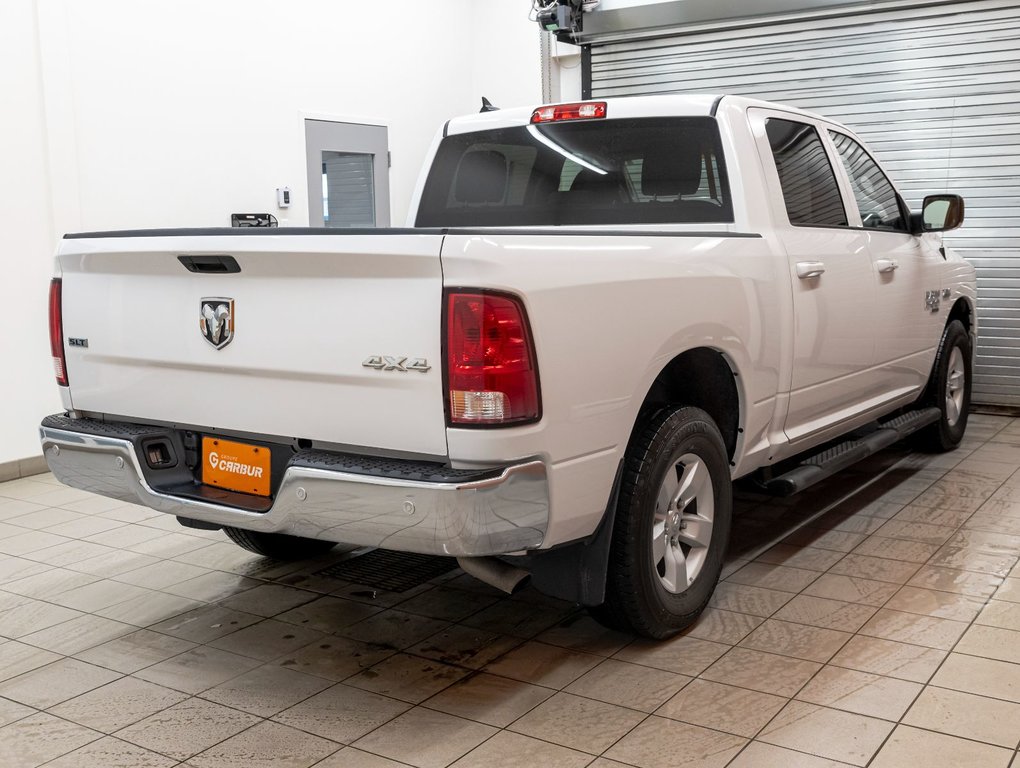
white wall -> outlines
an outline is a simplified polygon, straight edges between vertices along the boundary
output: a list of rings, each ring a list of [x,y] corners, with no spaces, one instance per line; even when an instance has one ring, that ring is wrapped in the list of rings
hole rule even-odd
[[[52,254],[55,241],[48,194],[46,148],[34,5],[33,0],[4,0],[3,20],[0,24],[0,92],[3,100],[0,109],[0,464],[39,455],[37,431],[40,416],[60,410],[49,350],[47,316],[48,281],[52,275]]]
[[[307,225],[304,117],[387,124],[393,165],[390,172],[391,222],[402,225],[424,155],[435,133],[450,116],[478,110],[482,94],[503,107],[540,102],[539,27],[528,20],[529,0],[391,0],[385,3],[344,0],[177,0],[157,4],[132,0],[6,0],[0,32],[0,76],[4,97],[0,161],[0,264],[6,278],[0,282],[2,344],[0,463],[39,454],[34,430],[41,415],[59,410],[48,352],[45,299],[54,242],[64,232],[124,228],[228,225],[231,211],[268,211],[279,217],[281,225]],[[289,209],[277,209],[275,189],[290,186],[294,202]]]
[[[496,107],[522,106],[541,103],[541,86],[540,29],[536,23],[529,20],[530,0],[474,0],[470,2],[471,12],[469,31],[471,41],[470,100],[466,112],[477,111],[481,105],[481,96],[486,96]]]
[[[553,62],[554,100],[565,102],[576,101],[582,99],[582,69],[580,47],[569,44],[554,42],[551,53]]]
[[[71,55],[43,60],[47,89],[66,94],[50,111],[63,114],[50,145],[64,147],[55,177],[77,176],[81,195],[56,207],[58,229],[227,225],[233,211],[271,211],[285,224],[307,225],[303,116],[389,125],[393,165],[390,178],[392,222],[403,223],[420,162],[435,130],[453,115],[477,109],[482,91],[514,101],[535,101],[539,92],[538,27],[528,21],[525,0],[444,0],[355,3],[332,0],[298,0],[285,6],[272,0],[181,0],[160,4],[118,0],[39,0],[43,10],[42,39],[65,40]],[[274,189],[287,185],[293,190],[293,207],[278,211]]]

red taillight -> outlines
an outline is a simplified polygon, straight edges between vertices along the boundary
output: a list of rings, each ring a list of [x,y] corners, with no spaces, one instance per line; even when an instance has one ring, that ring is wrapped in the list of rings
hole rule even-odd
[[[60,386],[68,386],[62,327],[62,282],[60,278],[54,278],[51,282],[49,294],[49,330],[55,377]]]
[[[565,104],[545,106],[535,109],[531,118],[531,124],[570,120],[605,118],[607,102],[581,102]]]
[[[494,425],[534,421],[541,417],[537,370],[530,330],[524,307],[516,297],[486,292],[450,292],[447,297],[446,342],[448,420],[451,425],[475,424]]]

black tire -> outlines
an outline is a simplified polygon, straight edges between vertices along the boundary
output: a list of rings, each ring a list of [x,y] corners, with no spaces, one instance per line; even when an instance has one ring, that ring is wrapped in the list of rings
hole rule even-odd
[[[691,625],[704,610],[718,582],[729,538],[732,510],[732,490],[728,459],[723,439],[713,420],[704,411],[691,407],[666,408],[650,418],[628,448],[617,505],[608,566],[605,603],[591,612],[603,624],[657,640],[668,637]],[[670,506],[668,514],[660,504],[660,521],[656,521],[657,498],[682,498],[685,479],[688,484],[696,480],[701,490],[695,500]],[[705,543],[685,549],[681,538],[704,538]],[[709,531],[699,527],[702,513],[713,520]],[[673,494],[667,473],[674,473],[679,491]],[[676,565],[676,553],[683,550],[683,566]],[[672,559],[674,563],[671,589],[668,563]],[[711,484],[706,490],[703,470]],[[653,553],[654,548],[666,553],[664,557]],[[661,524],[662,536],[654,533]],[[689,570],[695,573],[689,582]]]
[[[938,350],[930,379],[921,402],[925,407],[936,407],[941,411],[939,420],[918,432],[914,443],[919,449],[930,452],[945,452],[955,449],[962,440],[967,426],[972,380],[972,345],[970,336],[960,321],[954,320],[946,326]],[[962,363],[963,381],[959,381],[959,368]],[[959,398],[954,395],[962,387]]]
[[[332,542],[282,534],[252,531],[224,526],[223,530],[232,541],[241,547],[253,553],[280,560],[298,560],[309,559],[326,553],[336,545]]]

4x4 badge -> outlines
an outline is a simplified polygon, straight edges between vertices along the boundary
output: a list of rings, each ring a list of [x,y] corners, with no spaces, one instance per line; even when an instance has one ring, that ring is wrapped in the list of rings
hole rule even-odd
[[[409,363],[407,362],[408,358],[401,356],[390,356],[372,355],[361,364],[365,367],[385,371],[398,371],[402,372],[413,371],[417,371],[423,373],[427,373],[431,368],[426,359],[422,358],[415,358]]]
[[[227,297],[205,297],[201,299],[200,320],[200,329],[206,341],[218,350],[226,346],[232,341],[234,334],[234,299]]]

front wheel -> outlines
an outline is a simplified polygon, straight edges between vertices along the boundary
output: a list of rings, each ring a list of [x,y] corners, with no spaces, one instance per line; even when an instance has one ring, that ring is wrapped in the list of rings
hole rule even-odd
[[[970,336],[960,321],[954,320],[946,326],[937,354],[934,367],[924,397],[925,404],[939,409],[940,416],[938,421],[918,432],[916,442],[920,449],[934,452],[944,452],[956,448],[963,438],[966,429],[970,400],[972,371],[971,366],[972,352]]]
[[[709,415],[696,407],[682,407],[662,410],[651,418],[628,449],[616,511],[607,578],[606,601],[592,612],[601,622],[651,638],[663,639],[691,625],[705,608],[719,578],[728,541],[732,510],[732,489],[726,450],[721,434]]]

